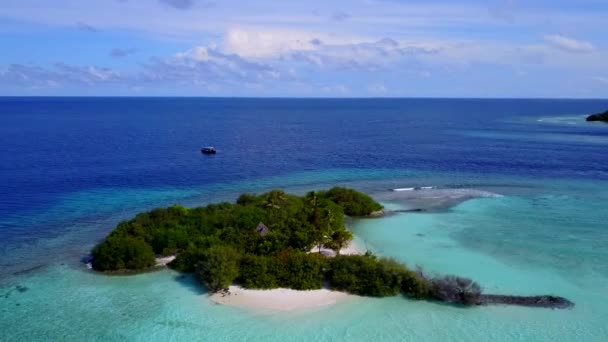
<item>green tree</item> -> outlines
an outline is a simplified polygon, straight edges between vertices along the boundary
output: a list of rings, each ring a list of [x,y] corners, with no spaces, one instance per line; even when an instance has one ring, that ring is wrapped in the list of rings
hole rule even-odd
[[[242,258],[240,269],[240,275],[239,280],[243,287],[251,289],[269,289],[276,288],[279,286],[277,278],[277,272],[278,268],[275,264],[276,262],[276,258],[249,254]]]
[[[93,249],[92,253],[93,259],[92,264],[94,268],[101,271],[122,270],[135,270],[148,268],[155,265],[155,255],[150,245],[140,239],[128,236],[124,237],[115,235],[107,239]]]
[[[300,290],[310,290],[322,288],[323,278],[323,269],[328,259],[318,254],[290,253],[288,258],[284,259],[283,270],[284,270],[282,286]]]
[[[335,230],[329,237],[329,239],[325,244],[325,246],[331,249],[336,252],[336,255],[340,255],[340,250],[347,246],[350,241],[352,240],[353,236],[351,232],[345,229]]]
[[[210,291],[215,292],[228,288],[239,275],[239,265],[241,256],[237,251],[230,247],[214,246],[202,253],[200,261],[196,265],[196,276]]]
[[[351,189],[339,187],[334,187],[323,193],[323,196],[328,199],[339,205],[343,208],[345,214],[351,216],[366,216],[375,211],[381,210],[382,206],[367,195],[358,191]]]
[[[256,203],[258,199],[256,195],[254,194],[246,193],[242,193],[238,198],[236,203],[239,205],[245,206],[254,204]]]
[[[359,295],[380,297],[396,295],[402,291],[404,284],[404,280],[411,275],[410,271],[403,265],[391,259],[379,259],[370,255],[363,256],[337,256],[331,260],[330,271],[328,274],[328,278],[330,285],[333,289],[344,291]],[[408,284],[407,288],[415,286],[411,283],[417,279],[407,278]]]

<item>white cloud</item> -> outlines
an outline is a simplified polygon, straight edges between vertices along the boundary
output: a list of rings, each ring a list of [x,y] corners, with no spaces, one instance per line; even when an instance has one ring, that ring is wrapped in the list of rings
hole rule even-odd
[[[62,63],[57,63],[51,68],[44,68],[30,65],[12,64],[0,70],[0,82],[11,82],[28,87],[57,87],[63,84],[71,84],[94,85],[120,82],[125,80],[121,74],[113,70],[106,68],[94,66],[75,66]]]
[[[226,34],[222,47],[222,51],[234,54],[246,59],[270,61],[276,63],[288,61],[305,63],[320,67],[351,68],[362,70],[374,70],[381,66],[386,65],[404,58],[419,55],[437,54],[444,48],[441,44],[426,42],[412,42],[400,41],[389,38],[382,38],[329,34],[321,32],[290,30],[274,28],[274,29],[256,27],[247,29],[239,28],[230,29]]]
[[[164,87],[198,85],[230,93],[246,88],[271,94],[282,93],[291,88],[295,94],[338,94],[347,90],[349,95],[387,93],[394,96],[403,92],[396,80],[423,80],[436,84],[438,89],[444,85],[470,83],[490,75],[502,75],[506,84],[518,82],[512,75],[526,72],[531,80],[575,76],[601,89],[608,81],[603,72],[608,68],[607,40],[601,36],[601,27],[606,11],[581,8],[565,11],[516,0],[492,0],[489,14],[487,4],[469,2],[372,0],[345,2],[281,2],[262,0],[249,4],[232,0],[217,2],[216,7],[206,0],[175,0],[125,1],[91,0],[87,1],[57,0],[60,5],[41,0],[6,0],[0,8],[0,17],[20,24],[10,29],[19,34],[28,25],[39,23],[52,34],[60,35],[64,32],[53,27],[60,26],[100,32],[96,36],[112,57],[124,57],[134,52],[129,46],[138,47],[137,58],[125,59],[115,71],[99,67],[116,65],[116,61],[95,59],[96,67],[87,67],[91,62],[87,54],[69,56],[71,67],[52,64],[51,58],[20,56],[15,61],[29,61],[33,64],[0,66],[0,80],[17,87],[40,80],[40,86],[58,86],[70,83],[78,85],[101,84],[110,87],[124,83],[134,87]],[[555,32],[575,32],[582,40],[558,34],[546,35]],[[160,1],[171,4],[188,10],[176,10],[160,5]],[[168,50],[182,52],[169,55],[149,55]],[[114,33],[124,34],[125,40],[115,41]],[[476,89],[486,92],[485,82]],[[557,82],[547,82],[554,90]],[[342,88],[336,84],[346,84],[352,88]],[[527,85],[516,89],[538,88]],[[150,48],[167,44],[163,49]],[[448,91],[460,91],[454,87]]]
[[[228,52],[237,54],[243,57],[252,57],[256,58],[265,57],[275,57],[293,51],[311,50],[316,47],[313,43],[314,35],[306,32],[275,29],[257,30],[234,28],[226,32],[224,43],[224,49]]]
[[[589,42],[578,40],[560,35],[548,35],[543,38],[555,47],[565,51],[572,52],[580,53],[591,52],[595,50],[595,47]]]
[[[159,59],[148,65],[148,69],[153,77],[159,77],[176,81],[180,81],[180,78],[187,82],[194,80],[200,81],[219,80],[223,82],[240,82],[247,81],[256,82],[264,80],[274,80],[282,78],[282,74],[270,65],[262,62],[245,59],[238,55],[222,52],[216,45],[212,44],[208,46],[200,46],[184,52],[177,53],[174,57],[165,59]]]

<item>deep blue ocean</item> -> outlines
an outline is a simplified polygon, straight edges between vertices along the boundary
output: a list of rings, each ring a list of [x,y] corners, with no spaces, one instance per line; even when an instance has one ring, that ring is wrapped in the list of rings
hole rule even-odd
[[[94,189],[189,186],[281,175],[293,172],[339,168],[384,169],[408,169],[425,171],[517,174],[557,177],[608,178],[608,160],[605,153],[608,130],[597,125],[538,125],[530,118],[585,115],[608,108],[607,100],[486,100],[464,99],[295,99],[171,98],[0,98],[0,217],[50,207],[64,194]],[[220,152],[215,156],[202,156],[198,149],[206,145],[214,145]],[[3,232],[11,229],[1,226]]]
[[[465,227],[470,217],[457,211],[472,212],[486,220],[487,226],[503,229],[498,236],[477,226],[472,240],[473,228],[449,235],[460,247],[516,263],[540,265],[574,260],[603,276],[608,275],[606,266],[595,259],[605,256],[597,251],[606,246],[606,232],[598,230],[602,222],[584,219],[593,212],[581,212],[576,217],[567,215],[560,209],[576,212],[606,198],[608,175],[608,125],[585,122],[585,115],[608,110],[608,100],[500,99],[256,99],[234,98],[0,98],[0,283],[7,288],[29,277],[43,277],[46,268],[63,266],[91,277],[79,264],[79,259],[120,221],[142,210],[179,203],[194,205],[220,200],[232,200],[241,191],[259,191],[281,187],[298,191],[336,184],[353,185],[396,205],[428,205],[439,197],[395,199],[381,191],[400,186],[432,185],[446,189],[490,190],[508,197],[490,202],[466,202],[452,210],[456,224]],[[515,208],[522,225],[537,220],[542,227],[549,223],[580,228],[559,252],[548,251],[522,257],[518,253],[537,248],[520,243],[527,239],[552,239],[552,233],[520,236],[520,231],[508,226],[509,217],[500,218],[506,208]],[[126,332],[122,335],[54,335],[42,325],[33,339],[49,336],[70,339],[136,336]],[[358,225],[354,231],[388,255],[399,248],[384,247]],[[443,214],[415,217],[420,227],[436,227],[437,221],[447,217]],[[216,146],[217,155],[201,155],[201,146]],[[530,208],[547,208],[535,217],[523,218]],[[331,340],[343,332],[337,330],[316,338]],[[7,308],[0,323],[12,322]],[[408,258],[407,252],[394,252],[394,257]],[[602,337],[606,329],[587,336]],[[439,260],[429,266],[441,269]],[[11,335],[15,340],[29,335]]]

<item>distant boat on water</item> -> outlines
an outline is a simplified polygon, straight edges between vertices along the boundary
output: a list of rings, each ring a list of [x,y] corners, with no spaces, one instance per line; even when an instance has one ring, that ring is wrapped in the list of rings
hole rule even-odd
[[[204,147],[201,149],[201,153],[204,154],[216,154],[217,152],[215,148],[210,146],[208,147]]]

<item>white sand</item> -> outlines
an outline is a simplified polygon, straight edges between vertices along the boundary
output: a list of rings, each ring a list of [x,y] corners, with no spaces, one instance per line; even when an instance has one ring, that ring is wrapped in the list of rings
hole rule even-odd
[[[230,286],[228,293],[215,293],[209,297],[215,303],[243,308],[259,310],[286,311],[291,311],[311,309],[333,305],[340,301],[353,296],[346,293],[328,290],[326,289],[306,291],[300,291],[282,288],[270,290],[250,290],[235,286]]]
[[[361,250],[357,245],[356,246],[353,240],[351,240],[348,245],[344,248],[340,250],[340,254],[343,255],[361,255],[365,254],[365,251]]]
[[[162,267],[166,266],[176,258],[176,256],[166,256],[168,257],[164,257],[156,258],[156,266],[158,266]]]
[[[340,250],[340,254],[343,255],[361,255],[365,254],[365,252],[361,250],[358,246],[356,246],[353,240],[351,240],[348,245]],[[330,257],[334,257],[336,254],[333,250],[326,248],[322,245],[320,252],[320,254]],[[319,248],[318,246],[311,248],[310,253],[319,253]]]

